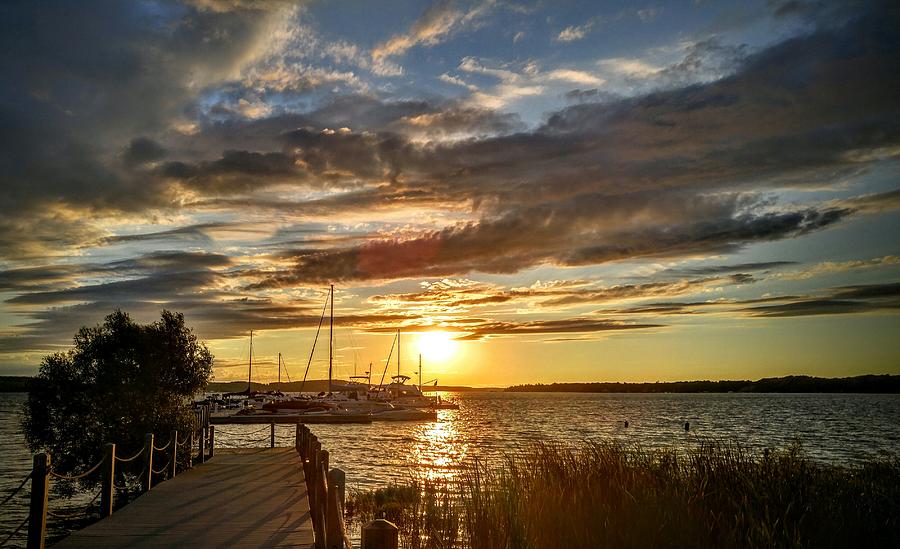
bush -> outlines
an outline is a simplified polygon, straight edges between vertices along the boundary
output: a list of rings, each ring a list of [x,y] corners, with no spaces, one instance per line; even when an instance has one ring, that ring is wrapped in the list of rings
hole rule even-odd
[[[206,386],[212,373],[212,355],[185,325],[183,315],[163,310],[160,321],[145,325],[137,324],[125,313],[118,310],[108,316],[102,325],[81,328],[75,336],[73,349],[45,357],[38,374],[30,384],[28,398],[24,408],[23,429],[27,443],[32,451],[50,452],[53,470],[65,474],[73,474],[86,470],[102,459],[104,443],[115,442],[118,455],[129,455],[142,449],[145,433],[153,433],[167,440],[171,430],[187,433],[193,428],[193,416],[190,406],[191,398]],[[100,480],[96,474],[85,478],[83,485],[91,485]]]

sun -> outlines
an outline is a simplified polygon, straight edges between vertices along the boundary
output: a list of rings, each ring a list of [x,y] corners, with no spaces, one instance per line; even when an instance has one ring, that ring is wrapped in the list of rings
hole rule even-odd
[[[421,353],[424,359],[431,361],[445,361],[452,357],[456,350],[457,343],[452,338],[450,334],[442,331],[431,331],[419,334],[418,341],[419,352]]]

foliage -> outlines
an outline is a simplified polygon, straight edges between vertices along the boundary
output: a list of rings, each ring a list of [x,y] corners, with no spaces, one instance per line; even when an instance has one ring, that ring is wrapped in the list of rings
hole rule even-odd
[[[80,473],[102,460],[104,443],[116,442],[118,455],[127,456],[141,450],[146,433],[155,433],[164,446],[172,429],[187,434],[193,427],[193,415],[189,404],[193,395],[204,389],[212,373],[213,356],[185,324],[182,314],[163,311],[159,321],[145,325],[134,322],[127,313],[118,310],[107,316],[102,325],[81,328],[74,337],[74,349],[44,357],[38,374],[30,384],[28,398],[24,407],[23,430],[31,451],[49,451],[54,470],[64,474]],[[98,475],[90,475],[84,484],[92,484],[98,480]]]
[[[445,485],[451,502],[438,510],[416,503],[413,497],[379,499],[378,493],[356,493],[351,500],[369,505],[368,516],[388,515],[408,522],[401,529],[406,547],[528,548],[661,547],[900,547],[900,457],[887,457],[845,467],[825,465],[809,459],[798,445],[754,456],[738,446],[705,441],[690,451],[652,451],[605,442],[587,442],[576,448],[541,443],[520,454],[509,455],[499,463],[474,462],[466,468],[456,486]],[[426,543],[415,537],[410,520],[458,526],[458,531]],[[428,494],[417,485],[411,493]],[[440,502],[441,493],[426,496]],[[405,493],[402,487],[393,487],[394,493]]]
[[[445,481],[425,478],[407,485],[390,485],[386,487],[368,491],[358,490],[352,493],[347,503],[346,516],[351,526],[364,524],[376,518],[385,518],[398,526],[405,540],[404,547],[411,549],[438,549],[455,546],[459,529],[459,517],[453,503],[451,486]]]

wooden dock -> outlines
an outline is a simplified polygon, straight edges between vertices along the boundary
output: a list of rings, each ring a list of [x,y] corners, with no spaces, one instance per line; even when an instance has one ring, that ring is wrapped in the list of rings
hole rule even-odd
[[[255,547],[301,547],[308,549],[314,545],[314,532],[303,466],[296,450],[291,448],[216,449],[215,458],[197,465],[174,478],[160,484],[108,517],[69,536],[53,546],[63,548],[96,547],[240,547],[244,549]]]

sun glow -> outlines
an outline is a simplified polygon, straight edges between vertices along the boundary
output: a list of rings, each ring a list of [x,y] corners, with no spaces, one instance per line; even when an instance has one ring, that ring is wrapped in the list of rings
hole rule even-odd
[[[418,345],[419,351],[426,360],[431,361],[445,361],[451,358],[455,354],[456,350],[457,344],[449,333],[438,331],[433,331],[419,334],[418,339]]]

